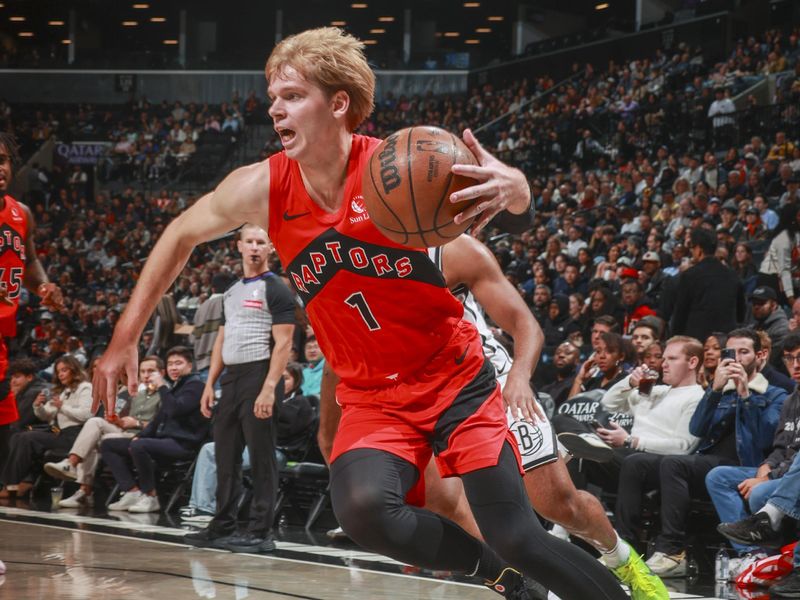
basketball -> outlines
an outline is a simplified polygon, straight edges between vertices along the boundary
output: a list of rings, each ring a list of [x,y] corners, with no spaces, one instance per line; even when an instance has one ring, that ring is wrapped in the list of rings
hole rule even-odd
[[[461,234],[472,224],[473,218],[458,224],[454,223],[454,217],[474,204],[476,200],[452,203],[449,198],[452,193],[475,184],[474,179],[453,174],[450,167],[454,164],[477,164],[475,157],[459,137],[442,129],[431,126],[418,126],[400,130],[391,135],[376,148],[363,175],[362,190],[365,205],[372,221],[387,238],[409,247],[422,248],[444,245]]]

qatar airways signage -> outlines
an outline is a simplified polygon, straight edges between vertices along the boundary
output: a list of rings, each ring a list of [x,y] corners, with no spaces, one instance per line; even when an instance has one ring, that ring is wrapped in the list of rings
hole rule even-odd
[[[54,149],[54,159],[69,164],[76,165],[95,165],[101,157],[107,154],[111,146],[110,142],[73,142],[71,143],[57,143]]]

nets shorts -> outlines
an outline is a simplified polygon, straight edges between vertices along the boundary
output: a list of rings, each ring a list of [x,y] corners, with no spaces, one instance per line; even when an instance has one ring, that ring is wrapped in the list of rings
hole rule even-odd
[[[509,430],[513,433],[521,459],[522,468],[526,472],[542,465],[556,461],[559,456],[559,449],[556,434],[548,420],[538,421],[534,423],[514,418],[508,409],[507,418]]]
[[[503,445],[507,441],[515,450],[518,444],[508,428],[503,400],[493,367],[483,354],[480,337],[472,324],[462,321],[457,327],[450,341],[423,370],[395,385],[369,390],[353,388],[341,383],[337,389],[337,400],[342,407],[342,414],[331,457],[331,462],[350,449],[367,448],[385,451],[412,462],[422,474],[433,453],[442,477],[453,476],[496,465]],[[424,503],[424,486],[420,480],[407,501],[420,505]]]

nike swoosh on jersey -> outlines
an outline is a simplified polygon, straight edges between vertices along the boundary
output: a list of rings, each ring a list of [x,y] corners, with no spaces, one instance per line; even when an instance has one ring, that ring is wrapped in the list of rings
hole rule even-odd
[[[469,350],[469,344],[465,349],[463,353],[460,357],[455,359],[456,366],[457,365],[461,365],[464,361],[466,357]]]
[[[284,220],[288,221],[303,217],[312,214],[310,213],[312,212],[308,211],[301,213],[290,215],[286,210],[283,215]]]

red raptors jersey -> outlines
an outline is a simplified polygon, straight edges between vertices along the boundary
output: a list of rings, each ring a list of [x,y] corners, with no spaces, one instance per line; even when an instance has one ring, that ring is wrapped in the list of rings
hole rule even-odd
[[[338,376],[352,387],[367,388],[394,384],[423,367],[450,339],[463,313],[462,305],[449,292],[442,276],[425,251],[409,249],[386,238],[371,222],[361,196],[361,178],[372,152],[381,140],[353,134],[342,205],[336,213],[327,213],[310,198],[303,184],[299,164],[281,152],[270,157],[269,234],[284,267],[304,303],[324,356]]]
[[[13,304],[0,303],[0,336],[7,337],[13,337],[16,333],[16,313],[19,300],[19,296],[22,291],[26,260],[25,240],[27,235],[27,218],[22,206],[7,194],[4,198],[4,207],[0,212],[0,280],[7,286],[8,296]]]
[[[8,353],[4,338],[16,335],[16,315],[19,298],[23,285],[26,259],[25,241],[27,233],[27,217],[20,204],[7,194],[4,198],[4,206],[0,213],[0,279],[7,287],[7,297],[13,304],[0,302],[0,380],[5,379],[8,366]],[[0,398],[0,425],[12,423],[19,419],[15,398],[10,391],[4,398]]]

